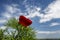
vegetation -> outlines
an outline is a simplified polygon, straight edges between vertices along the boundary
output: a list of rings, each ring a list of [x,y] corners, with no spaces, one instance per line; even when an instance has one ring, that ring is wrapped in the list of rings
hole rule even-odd
[[[28,26],[29,27],[26,27],[18,23],[18,20],[14,19],[16,18],[12,18],[10,19],[6,22],[4,26],[8,27],[6,28],[10,27],[16,30],[14,32],[10,32],[13,34],[10,34],[6,31],[8,30],[7,29],[3,30],[0,30],[0,40],[36,40],[34,39],[35,37],[35,31],[33,31],[33,28]],[[6,35],[5,36],[4,32],[7,32],[8,34]],[[16,34],[16,32],[17,32],[17,33]]]

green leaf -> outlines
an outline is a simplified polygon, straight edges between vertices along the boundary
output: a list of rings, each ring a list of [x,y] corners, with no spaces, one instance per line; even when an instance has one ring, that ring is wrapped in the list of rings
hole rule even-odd
[[[17,28],[18,22],[19,21],[14,18],[9,19],[6,23],[5,26],[15,28]]]
[[[18,20],[14,19],[16,18],[12,18],[10,19],[6,22],[5,26],[10,27],[16,29],[17,29],[18,33],[14,38],[14,35],[12,31],[12,35],[13,34],[12,40],[35,40],[33,39],[37,36],[35,36],[35,31],[33,31],[33,28],[28,26],[29,27],[26,27],[20,24],[18,24]],[[7,37],[10,38],[8,40],[10,39],[11,40],[11,37]]]

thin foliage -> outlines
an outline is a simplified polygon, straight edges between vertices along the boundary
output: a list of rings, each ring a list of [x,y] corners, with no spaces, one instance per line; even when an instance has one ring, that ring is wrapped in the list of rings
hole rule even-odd
[[[12,18],[8,20],[5,24],[5,26],[10,27],[16,29],[16,31],[11,33],[13,34],[8,36],[9,35],[7,35],[2,34],[7,30],[2,31],[1,29],[0,32],[0,40],[36,40],[33,38],[37,37],[35,36],[35,32],[32,27],[29,26],[27,27],[22,26],[24,25],[18,24],[18,20],[14,18]],[[17,34],[16,33],[17,30]],[[15,33],[16,35],[14,35]]]

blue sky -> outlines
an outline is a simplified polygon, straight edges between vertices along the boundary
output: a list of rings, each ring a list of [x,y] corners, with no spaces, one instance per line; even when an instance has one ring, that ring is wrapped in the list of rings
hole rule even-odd
[[[58,0],[0,0],[0,26],[2,27],[6,21],[12,17],[16,17],[14,18],[18,19],[20,15],[23,15],[32,20],[33,24],[32,22],[31,28],[32,26],[36,32],[37,38],[60,38],[60,1]]]

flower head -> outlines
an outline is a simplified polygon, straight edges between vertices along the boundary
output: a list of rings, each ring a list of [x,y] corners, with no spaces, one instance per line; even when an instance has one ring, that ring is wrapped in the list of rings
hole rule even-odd
[[[24,16],[22,14],[19,18],[19,24],[23,24],[22,25],[27,27],[28,26],[32,24],[32,21]]]

